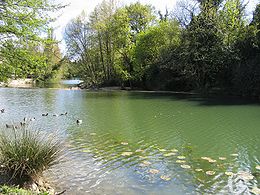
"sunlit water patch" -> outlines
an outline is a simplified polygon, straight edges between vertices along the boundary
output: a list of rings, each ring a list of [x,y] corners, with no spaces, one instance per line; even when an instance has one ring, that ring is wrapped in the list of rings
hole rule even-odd
[[[37,119],[29,124],[34,128],[39,128],[48,132],[59,131],[65,142],[65,154],[64,161],[49,172],[45,175],[54,182],[58,188],[65,189],[67,194],[196,194],[257,194],[259,189],[260,159],[259,147],[260,129],[260,122],[259,118],[260,108],[257,103],[248,101],[204,98],[189,96],[167,94],[123,92],[91,92],[56,89],[0,89],[0,109],[4,107],[7,112],[0,114],[0,125],[5,131],[5,124],[20,122],[24,117]],[[76,120],[82,120],[82,124],[77,124]],[[50,113],[45,118],[42,113]],[[67,111],[68,115],[60,115]]]

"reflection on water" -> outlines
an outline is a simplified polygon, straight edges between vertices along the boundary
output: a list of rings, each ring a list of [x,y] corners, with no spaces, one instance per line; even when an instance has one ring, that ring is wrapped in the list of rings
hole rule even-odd
[[[75,79],[77,80],[60,80],[59,82],[51,83],[42,82],[44,83],[37,83],[35,87],[48,88],[63,88],[76,87],[78,84],[82,82],[82,80],[81,80]]]
[[[49,89],[0,89],[0,108],[5,107],[6,113],[0,116],[0,124],[4,129],[4,124],[21,120],[24,116],[31,117],[36,117],[33,126],[48,131],[59,130],[66,141],[66,155],[63,163],[53,168],[52,172],[45,173],[49,178],[61,188],[66,189],[68,194],[136,194],[250,194],[251,190],[259,188],[259,170],[255,167],[260,164],[259,141],[260,135],[259,104],[252,102],[243,102],[239,100],[228,101],[224,99],[207,99],[199,97],[163,94],[119,92],[92,92]],[[54,117],[51,115],[67,112],[67,116]],[[84,122],[80,125],[75,124],[78,118]],[[49,117],[42,117],[41,113],[50,113]]]

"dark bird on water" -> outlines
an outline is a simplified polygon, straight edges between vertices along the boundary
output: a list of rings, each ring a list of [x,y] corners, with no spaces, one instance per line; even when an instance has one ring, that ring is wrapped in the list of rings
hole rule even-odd
[[[48,116],[48,113],[44,114],[41,115],[43,116]]]
[[[80,124],[82,124],[82,120],[77,119],[76,123],[79,125]]]
[[[0,112],[3,113],[5,112],[5,109],[1,109]]]
[[[6,128],[10,128],[17,129],[18,127],[18,126],[6,124]]]
[[[66,111],[65,113],[61,113],[60,116],[67,115],[68,113]]]
[[[26,122],[20,122],[21,127],[22,126],[25,126],[26,124]]]

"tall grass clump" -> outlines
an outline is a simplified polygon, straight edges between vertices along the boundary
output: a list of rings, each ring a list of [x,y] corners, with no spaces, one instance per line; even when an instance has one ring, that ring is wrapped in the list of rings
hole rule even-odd
[[[33,181],[42,176],[43,171],[48,169],[59,162],[61,155],[62,147],[60,142],[55,135],[49,135],[38,130],[34,130],[27,127],[24,127],[20,129],[14,129],[10,131],[0,132],[0,161],[2,169],[8,174],[10,174],[11,178],[16,180]]]

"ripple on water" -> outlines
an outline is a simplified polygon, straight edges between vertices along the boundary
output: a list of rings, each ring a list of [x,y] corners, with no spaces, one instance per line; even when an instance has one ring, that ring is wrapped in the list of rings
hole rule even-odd
[[[254,175],[258,174],[259,166],[259,155],[257,148],[260,136],[259,106],[249,105],[221,105],[213,104],[211,99],[184,97],[137,93],[90,93],[82,91],[74,91],[39,89],[22,90],[14,89],[0,89],[0,107],[5,107],[6,113],[0,116],[2,127],[6,123],[19,121],[24,117],[37,117],[34,126],[51,132],[55,129],[61,130],[68,141],[65,149],[66,161],[54,167],[53,174],[47,173],[58,185],[66,189],[69,194],[83,194],[87,192],[91,194],[126,194],[149,194],[153,193],[160,194],[171,194],[173,190],[179,194],[193,193],[204,194],[222,194],[243,192],[248,193],[257,193],[257,179]],[[68,110],[68,117],[41,117],[41,113],[63,113]],[[85,122],[80,126],[75,125],[75,118],[80,117]],[[153,169],[160,171],[155,174],[148,172]],[[211,156],[203,160],[200,156]],[[184,164],[190,168],[183,168]]]

